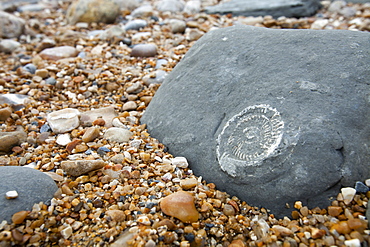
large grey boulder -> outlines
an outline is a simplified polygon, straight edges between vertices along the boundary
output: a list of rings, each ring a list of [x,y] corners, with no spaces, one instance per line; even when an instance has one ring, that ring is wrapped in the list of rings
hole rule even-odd
[[[213,6],[206,7],[206,12],[210,14],[228,14],[250,16],[261,16],[270,15],[276,18],[281,16],[290,17],[300,17],[311,16],[315,14],[317,10],[321,7],[319,0],[232,0]]]
[[[311,207],[329,206],[329,198],[337,194],[341,186],[354,186],[355,181],[363,181],[370,176],[370,158],[369,154],[370,140],[370,33],[346,31],[278,30],[244,26],[234,26],[209,32],[195,44],[165,80],[148,107],[141,121],[146,123],[150,134],[164,143],[173,155],[187,157],[194,173],[215,184],[221,189],[244,200],[251,205],[266,207],[279,216],[289,213],[285,206],[299,200]]]
[[[21,211],[30,211],[35,203],[43,202],[45,203],[51,200],[58,187],[52,178],[44,173],[34,169],[26,167],[10,166],[0,166],[0,217],[0,223],[4,220],[8,221],[8,223],[12,223],[11,218],[14,213]],[[17,191],[19,196],[14,199],[6,199],[5,194],[9,191]]]

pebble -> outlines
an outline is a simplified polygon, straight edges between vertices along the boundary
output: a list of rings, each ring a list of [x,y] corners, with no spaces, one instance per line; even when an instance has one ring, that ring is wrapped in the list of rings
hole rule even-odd
[[[185,223],[195,222],[198,220],[199,216],[198,212],[195,207],[194,201],[194,197],[190,193],[182,191],[179,191],[169,195],[161,200],[160,205],[162,212],[166,214],[174,217],[180,220]]]
[[[2,154],[9,153],[13,147],[20,144],[20,142],[19,138],[15,135],[11,133],[10,133],[7,135],[0,136],[0,154]]]
[[[10,191],[6,192],[5,196],[7,200],[8,199],[14,199],[18,197],[18,195],[17,191],[13,190],[15,191]]]
[[[0,11],[0,37],[6,39],[18,38],[20,36],[24,33],[25,29],[25,22],[26,21],[21,18],[3,11]]]
[[[159,11],[164,12],[171,12],[176,13],[182,11],[184,8],[184,2],[179,0],[161,0],[156,3],[156,7]]]
[[[157,49],[156,45],[152,44],[137,44],[139,45],[135,45],[132,50],[130,55],[133,57],[153,57],[157,55]]]
[[[353,199],[356,193],[356,190],[355,189],[350,187],[345,187],[347,188],[342,188],[341,190],[342,196],[343,194],[344,203],[348,205]]]
[[[201,1],[197,0],[191,0],[186,2],[183,12],[189,15],[193,15],[199,13],[201,10]]]
[[[345,246],[350,247],[361,247],[361,243],[359,239],[350,239],[352,240],[348,240],[344,241],[345,245]]]
[[[171,163],[177,167],[182,168],[187,168],[189,165],[187,159],[184,157],[177,157],[173,158],[171,162],[173,162]]]
[[[18,212],[14,214],[13,214],[12,218],[12,222],[15,224],[19,224],[23,223],[26,218],[27,217],[29,212],[27,211],[20,211]]]
[[[47,69],[39,69],[35,71],[35,75],[41,77],[43,79],[47,78],[49,75],[49,73]]]
[[[200,29],[191,28],[187,28],[185,32],[185,38],[189,41],[195,41],[202,37],[204,34],[204,32],[199,30]]]
[[[112,126],[112,122],[117,116],[118,115],[115,110],[114,107],[109,106],[107,107],[102,107],[97,109],[91,110],[81,113],[81,115],[80,120],[82,125],[87,126],[91,126],[96,119],[100,118],[104,120],[105,122],[105,127],[110,127]]]
[[[9,54],[18,49],[21,45],[19,42],[11,39],[4,39],[0,41],[0,52],[8,53]]]
[[[180,185],[182,189],[187,190],[188,190],[195,187],[196,186],[198,182],[197,179],[193,178],[188,178],[190,179],[184,179],[180,181]]]
[[[58,135],[57,140],[56,138],[56,143],[62,146],[67,146],[67,144],[68,144],[72,141],[70,137],[70,134],[68,133],[64,133],[66,134],[62,134]]]
[[[152,73],[144,76],[142,79],[145,85],[148,86],[152,84],[159,84],[163,83],[163,82],[168,74],[168,73],[163,70],[159,69]]]
[[[79,120],[80,113],[79,110],[71,108],[68,108],[52,112],[47,115],[47,121],[50,127],[54,133],[64,133],[72,130],[78,127],[80,123]]]
[[[100,134],[99,128],[95,127],[91,127],[87,128],[83,136],[82,137],[82,141],[87,142],[85,143],[93,141],[98,137],[101,135]]]
[[[135,20],[129,21],[129,22],[125,24],[124,29],[124,30],[128,31],[129,30],[139,30],[147,26],[148,25],[147,21],[139,19],[137,19]]]
[[[357,181],[355,185],[355,189],[357,193],[362,193],[366,194],[369,190],[369,187],[362,182],[361,181]]]
[[[172,33],[184,33],[186,28],[186,22],[182,20],[175,19],[171,19],[169,22],[171,29]]]
[[[133,134],[132,132],[126,129],[115,127],[110,127],[104,134],[104,138],[110,141],[114,142],[123,143],[127,143],[130,139]]]
[[[91,171],[97,170],[103,168],[106,164],[104,161],[100,160],[76,160],[72,161],[66,160],[68,161],[62,161],[61,164],[61,168],[68,174],[72,176],[76,176],[76,177],[87,173]]]
[[[0,121],[5,121],[10,117],[12,113],[12,109],[9,107],[4,108],[0,109]]]
[[[125,213],[121,210],[107,210],[105,214],[110,217],[113,221],[117,222],[121,222],[125,220],[126,216],[125,218]]]
[[[137,8],[133,11],[132,10],[131,16],[135,18],[142,18],[152,16],[154,12],[153,11],[153,7],[150,5],[143,5]]]
[[[120,8],[118,4],[113,0],[78,0],[73,2],[69,7],[66,14],[67,19],[69,24],[76,24],[77,22],[96,23],[102,22],[105,23],[113,23],[120,14]]]
[[[71,46],[59,46],[61,47],[48,48],[41,51],[39,55],[40,55],[41,58],[48,60],[59,60],[65,58],[76,57],[78,54],[79,53],[77,49]]]
[[[137,104],[133,101],[129,101],[125,103],[122,107],[122,111],[127,111],[136,110],[137,106]]]
[[[35,74],[37,68],[34,64],[30,63],[28,64],[26,64],[23,68],[29,72],[29,73],[34,74]]]

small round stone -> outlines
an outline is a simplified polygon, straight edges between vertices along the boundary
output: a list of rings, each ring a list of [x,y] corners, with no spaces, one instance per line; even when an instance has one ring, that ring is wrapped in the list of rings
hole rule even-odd
[[[152,44],[139,44],[134,46],[131,52],[131,56],[134,57],[153,57],[157,55],[157,49],[156,45]]]

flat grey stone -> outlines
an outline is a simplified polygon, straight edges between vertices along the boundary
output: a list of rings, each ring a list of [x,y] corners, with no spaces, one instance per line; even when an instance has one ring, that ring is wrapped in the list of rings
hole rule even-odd
[[[238,197],[251,205],[266,207],[278,216],[289,215],[290,211],[285,208],[285,203],[292,205],[297,199],[310,207],[325,207],[329,205],[329,198],[337,195],[341,186],[352,186],[357,181],[363,181],[370,176],[368,148],[370,144],[369,134],[370,104],[370,34],[365,32],[342,31],[278,30],[244,26],[235,26],[209,32],[190,49],[183,59],[166,78],[149,105],[140,122],[146,123],[150,134],[165,144],[173,155],[186,157],[195,174],[216,184],[218,188]]]
[[[43,202],[45,203],[51,200],[58,188],[53,179],[49,176],[37,170],[31,168],[14,166],[0,166],[0,216],[0,222],[6,219],[8,223],[12,223],[11,216],[15,213],[21,211],[30,211],[35,203]],[[15,199],[5,199],[5,192],[16,190],[19,196]]]
[[[261,16],[270,15],[276,18],[281,16],[290,17],[300,17],[311,16],[315,14],[317,10],[321,7],[319,0],[233,0],[213,6],[206,7],[206,12],[210,14],[228,14],[248,16]]]

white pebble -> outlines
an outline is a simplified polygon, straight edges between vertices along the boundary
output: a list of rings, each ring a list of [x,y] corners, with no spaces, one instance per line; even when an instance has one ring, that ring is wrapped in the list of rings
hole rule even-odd
[[[365,180],[365,184],[369,187],[370,187],[370,179],[366,179],[368,180]]]
[[[151,225],[151,223],[149,219],[146,215],[142,215],[138,217],[137,222],[138,222],[144,225]]]
[[[347,247],[361,247],[361,243],[359,239],[350,239],[352,240],[347,240],[344,242]]]
[[[14,199],[18,197],[18,195],[17,191],[9,191],[7,192],[6,193],[6,199]]]
[[[355,189],[350,187],[345,187],[347,188],[342,188],[341,190],[342,196],[343,194],[344,203],[348,205],[353,199],[356,193],[356,190]]]
[[[64,229],[60,231],[60,232],[64,239],[67,239],[72,235],[73,231],[72,227],[69,225]]]
[[[186,168],[188,167],[188,163],[186,158],[184,157],[176,157],[172,159],[172,164],[176,166],[177,167],[182,168]]]
[[[56,141],[57,143],[58,144],[62,146],[66,146],[67,144],[71,142],[70,134],[68,133],[64,134],[62,134],[58,136]]]

